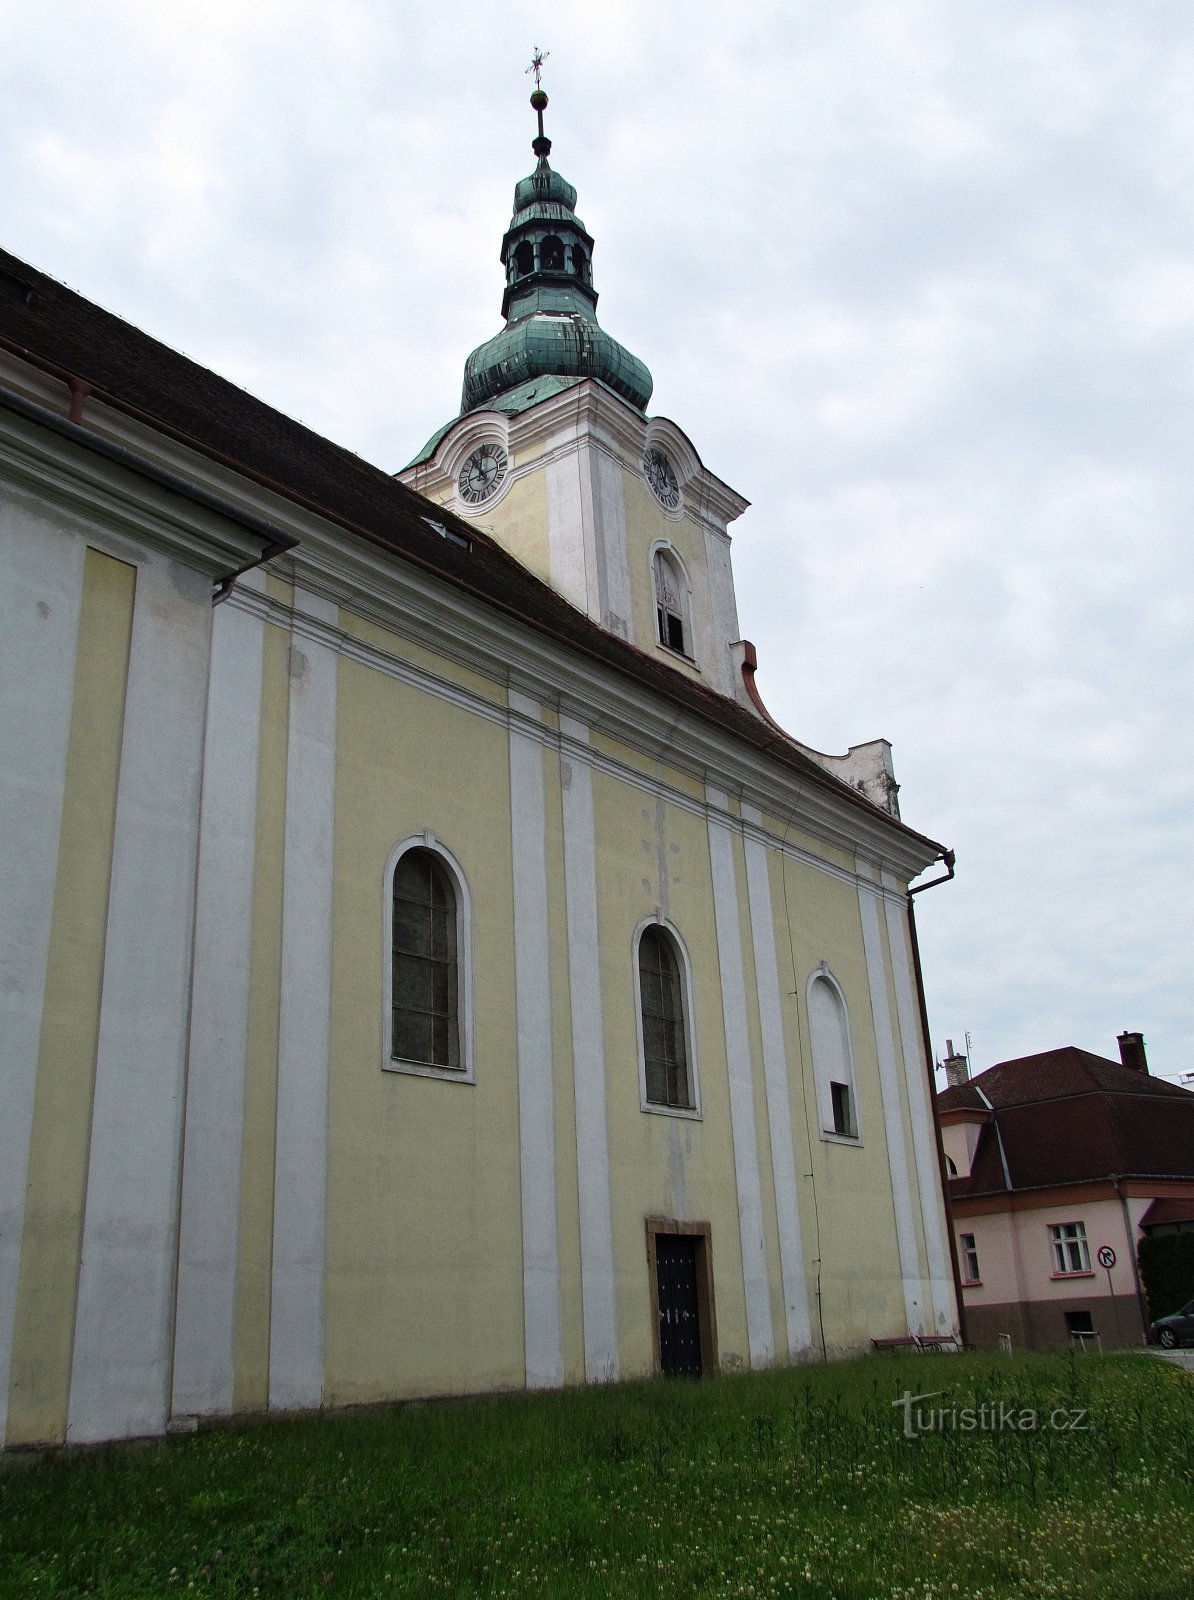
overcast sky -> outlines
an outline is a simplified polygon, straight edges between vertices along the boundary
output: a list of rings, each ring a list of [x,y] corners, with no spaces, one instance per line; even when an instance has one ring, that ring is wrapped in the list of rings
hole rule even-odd
[[[918,914],[935,1051],[971,1032],[974,1066],[1071,1043],[1114,1057],[1119,1030],[1142,1030],[1155,1072],[1194,1071],[1190,890],[1194,805],[1191,405],[1194,313],[1194,9],[1187,0],[858,0],[715,3],[311,0],[0,0],[0,244],[380,466],[397,470],[457,408],[464,356],[500,326],[500,247],[516,179],[532,169],[529,54],[543,46],[554,165],[578,187],[605,327],[648,363],[656,382],[651,409],[683,427],[709,468],[754,502],[733,530],[741,631],[758,645],[760,690],[777,718],[802,741],[831,752],[882,735],[892,741],[905,821],[957,849],[957,881],[920,898]]]

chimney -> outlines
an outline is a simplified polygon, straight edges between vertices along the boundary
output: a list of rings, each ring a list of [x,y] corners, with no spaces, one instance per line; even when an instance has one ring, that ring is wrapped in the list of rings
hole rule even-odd
[[[1148,1075],[1148,1068],[1143,1035],[1138,1032],[1123,1032],[1117,1037],[1122,1064],[1125,1068]]]
[[[969,1069],[968,1058],[963,1054],[955,1052],[954,1045],[952,1039],[947,1039],[947,1054],[943,1064],[946,1073],[947,1083],[951,1087],[960,1085],[969,1081]]]

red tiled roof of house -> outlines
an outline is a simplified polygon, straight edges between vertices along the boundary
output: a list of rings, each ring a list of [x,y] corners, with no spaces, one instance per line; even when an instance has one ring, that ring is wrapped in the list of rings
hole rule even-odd
[[[966,1083],[945,1089],[939,1097],[940,1109],[988,1109],[988,1119],[980,1134],[969,1176],[950,1179],[950,1193],[958,1198],[1008,1190],[1037,1189],[1125,1176],[1194,1179],[1194,1093],[1075,1047],[1066,1047],[997,1064]]]

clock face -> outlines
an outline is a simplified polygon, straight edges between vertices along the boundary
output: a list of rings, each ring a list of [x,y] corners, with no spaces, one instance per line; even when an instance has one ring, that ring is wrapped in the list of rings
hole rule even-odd
[[[668,509],[675,509],[679,503],[679,486],[675,472],[666,455],[659,448],[651,448],[646,453],[643,460],[644,471],[652,491],[663,506]]]
[[[465,501],[471,504],[477,504],[489,498],[498,488],[506,475],[508,460],[505,450],[497,443],[485,443],[472,452],[461,471],[458,480],[459,493]]]

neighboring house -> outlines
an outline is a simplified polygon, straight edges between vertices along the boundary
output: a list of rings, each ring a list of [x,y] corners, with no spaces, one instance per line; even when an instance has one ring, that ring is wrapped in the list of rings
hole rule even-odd
[[[1074,1334],[1097,1333],[1105,1346],[1139,1343],[1149,1320],[1137,1272],[1137,1244],[1147,1233],[1177,1231],[1194,1226],[1194,1093],[1149,1075],[1142,1035],[1127,1032],[1119,1037],[1120,1063],[1071,1046],[998,1064],[969,1080],[965,1058],[951,1053],[945,1064],[950,1083],[938,1100],[969,1341],[990,1347],[1006,1332],[1015,1347],[1041,1348],[1065,1344]],[[1116,1256],[1109,1272],[1099,1264],[1098,1250],[1108,1245]]]
[[[747,503],[709,471],[678,426],[647,414],[650,374],[596,324],[589,236],[540,136],[505,245],[507,329],[468,361],[464,409],[404,476],[439,502],[319,437],[11,256],[0,255],[0,711],[0,1021],[4,1026],[0,1169],[0,1437],[10,1443],[145,1435],[202,1415],[750,1367],[869,1347],[870,1337],[953,1331],[956,1315],[908,888],[943,849],[899,820],[885,742],[826,758],[791,740],[765,716],[737,621],[727,527]],[[418,372],[383,375],[378,403],[399,383],[427,384]]]

